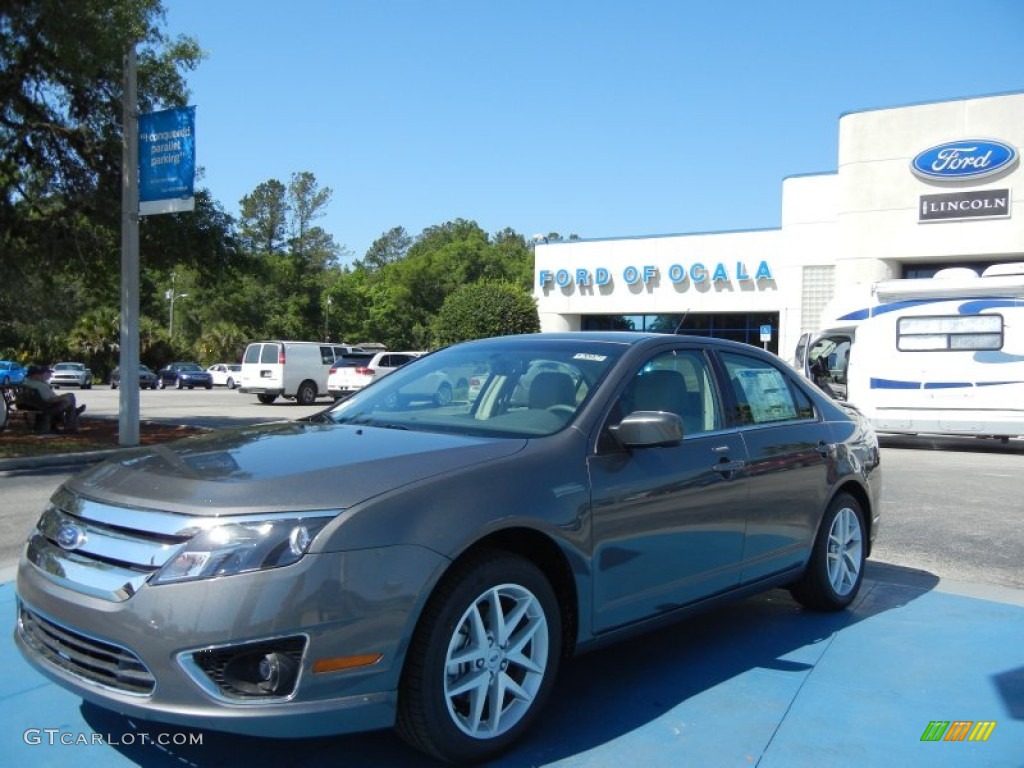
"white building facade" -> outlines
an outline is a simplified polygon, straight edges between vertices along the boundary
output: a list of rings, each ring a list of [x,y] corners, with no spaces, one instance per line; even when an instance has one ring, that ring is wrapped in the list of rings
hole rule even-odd
[[[840,117],[838,171],[783,179],[780,229],[537,243],[535,251],[535,290],[542,331],[623,329],[712,335],[764,346],[789,359],[802,332],[817,330],[824,306],[847,286],[886,279],[928,277],[943,267],[966,266],[979,270],[994,263],[1024,261],[1024,176],[1018,150],[1024,146],[1024,92],[849,113]]]

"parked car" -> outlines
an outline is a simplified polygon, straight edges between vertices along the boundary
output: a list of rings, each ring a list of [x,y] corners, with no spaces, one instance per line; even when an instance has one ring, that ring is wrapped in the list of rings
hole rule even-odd
[[[26,368],[16,361],[8,361],[4,360],[0,362],[0,386],[15,385],[21,384],[24,380],[26,373]]]
[[[213,382],[212,375],[196,363],[182,362],[174,362],[157,372],[157,389],[164,389],[172,386],[178,389],[201,387],[212,390]]]
[[[856,598],[880,520],[879,441],[857,409],[832,400],[778,358],[753,346],[703,337],[592,332],[491,338],[455,345],[425,356],[312,417],[216,432],[114,459],[65,482],[47,504],[21,558],[17,580],[17,646],[33,666],[76,695],[129,717],[266,737],[306,737],[390,727],[424,752],[454,763],[484,762],[512,746],[543,710],[562,661],[574,653],[773,587],[788,587],[799,604],[827,611],[842,610]],[[489,371],[474,401],[396,400],[401,391],[422,391],[462,370]],[[525,376],[532,379],[521,403],[511,398]]]
[[[157,389],[157,375],[147,366],[143,364],[139,364],[139,383],[141,389]],[[110,389],[116,389],[120,386],[121,378],[119,367],[115,367],[111,373],[110,378]]]
[[[337,358],[329,370],[327,382],[327,391],[336,400],[351,394],[372,382],[385,376],[426,353],[422,351],[385,352],[370,354],[347,354]]]
[[[91,389],[93,381],[92,371],[84,364],[79,362],[60,362],[52,367],[52,373],[49,383],[52,388],[58,389],[62,386],[75,386],[81,389]]]
[[[211,374],[214,386],[225,386],[231,390],[241,385],[241,364],[230,364],[218,363],[208,367],[207,371]]]

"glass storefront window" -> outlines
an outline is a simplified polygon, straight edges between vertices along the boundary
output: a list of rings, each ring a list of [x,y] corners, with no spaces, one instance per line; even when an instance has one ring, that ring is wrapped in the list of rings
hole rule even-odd
[[[773,338],[768,344],[769,351],[778,352],[779,313],[759,312],[755,313],[698,313],[643,315],[586,315],[582,317],[581,328],[586,331],[628,330],[661,333],[677,333],[690,335],[722,338],[761,347],[760,330],[761,325],[770,325],[773,329]]]

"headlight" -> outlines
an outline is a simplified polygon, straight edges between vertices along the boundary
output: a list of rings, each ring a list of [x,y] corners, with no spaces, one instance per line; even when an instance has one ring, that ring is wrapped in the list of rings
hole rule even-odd
[[[332,519],[333,516],[252,521],[226,523],[201,531],[182,546],[151,579],[150,583],[155,585],[224,576],[291,565],[305,555],[317,534]]]

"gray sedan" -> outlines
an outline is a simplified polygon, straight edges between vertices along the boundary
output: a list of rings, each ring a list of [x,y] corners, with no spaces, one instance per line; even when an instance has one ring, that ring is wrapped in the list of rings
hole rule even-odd
[[[541,712],[562,661],[578,650],[672,622],[714,604],[782,585],[810,609],[841,610],[856,597],[879,522],[879,453],[875,432],[854,408],[834,402],[772,355],[753,347],[712,339],[665,335],[582,333],[496,338],[456,345],[412,362],[314,418],[214,433],[110,461],[65,483],[44,510],[19,566],[17,644],[28,660],[49,678],[102,707],[146,719],[261,736],[311,736],[390,727],[427,754],[459,764],[487,760],[512,746]],[[474,370],[475,385],[454,386],[450,399],[416,397],[428,383],[453,370]]]

